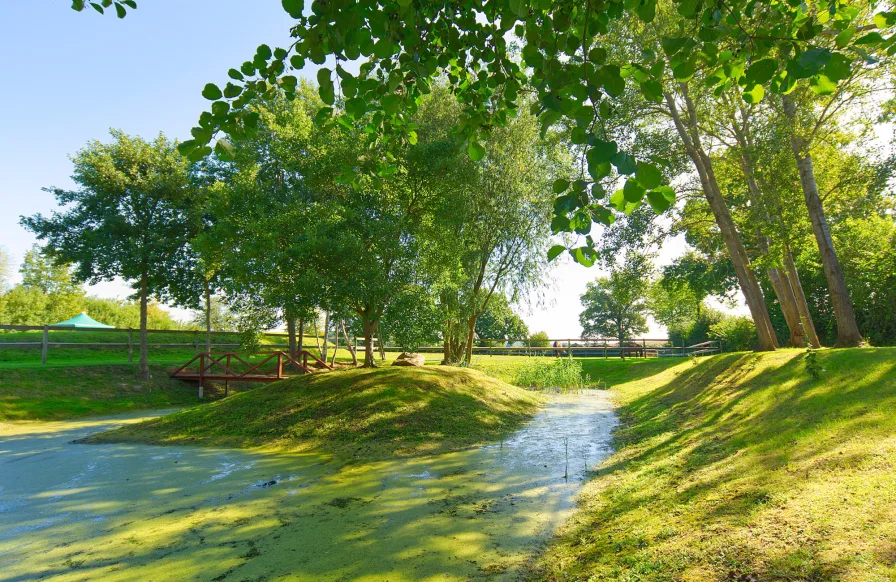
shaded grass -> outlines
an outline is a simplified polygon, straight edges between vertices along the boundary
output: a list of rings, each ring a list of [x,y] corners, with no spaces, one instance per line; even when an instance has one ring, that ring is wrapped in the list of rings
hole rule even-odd
[[[117,364],[76,367],[36,367],[0,368],[0,420],[56,420],[88,415],[108,414],[143,409],[189,406],[200,403],[195,385],[169,378],[163,366],[151,366],[152,379],[145,382],[136,379],[137,365]],[[214,387],[206,391],[209,398],[221,397],[224,391]]]
[[[805,370],[804,351],[786,350],[769,354],[729,354],[686,363],[614,387],[623,425],[616,435],[617,453],[610,457],[582,493],[579,511],[540,560],[540,579],[557,580],[896,580],[896,348],[819,351],[822,377],[814,381]]]
[[[386,367],[378,369],[358,369],[308,375],[264,386],[211,404],[113,431],[91,438],[88,442],[128,442],[243,447],[270,447],[297,450],[316,448],[340,453],[372,455],[389,454],[432,453],[458,449],[495,439],[511,432],[534,413],[542,402],[541,395],[512,386],[473,370],[445,367],[409,368]]]

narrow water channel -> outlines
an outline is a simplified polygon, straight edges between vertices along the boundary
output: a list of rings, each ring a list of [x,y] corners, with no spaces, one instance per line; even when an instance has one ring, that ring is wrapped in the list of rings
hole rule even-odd
[[[209,448],[69,444],[72,440],[149,416],[0,426],[0,580],[373,580],[513,580],[568,514],[589,471],[610,453],[611,433],[617,422],[606,392],[590,391],[583,394],[556,397],[508,441],[458,453],[373,462],[347,462],[316,454],[274,454]]]

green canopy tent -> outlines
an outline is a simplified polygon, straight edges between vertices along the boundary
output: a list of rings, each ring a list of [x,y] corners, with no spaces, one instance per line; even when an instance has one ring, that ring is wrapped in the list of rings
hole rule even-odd
[[[84,312],[83,312],[78,315],[70,319],[52,325],[49,327],[60,328],[83,329],[91,328],[96,329],[114,329],[114,327],[100,323],[90,317]]]

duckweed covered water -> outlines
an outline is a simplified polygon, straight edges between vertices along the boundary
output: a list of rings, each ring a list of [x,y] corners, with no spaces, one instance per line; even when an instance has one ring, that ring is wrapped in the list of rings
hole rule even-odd
[[[606,393],[590,391],[578,395],[556,396],[536,417],[508,441],[459,453],[371,462],[340,460],[317,454],[279,454],[206,448],[70,444],[72,440],[146,417],[135,415],[110,419],[0,426],[0,580],[368,580],[373,581],[515,579],[540,546],[566,517],[589,470],[610,453],[610,433],[617,423]]]

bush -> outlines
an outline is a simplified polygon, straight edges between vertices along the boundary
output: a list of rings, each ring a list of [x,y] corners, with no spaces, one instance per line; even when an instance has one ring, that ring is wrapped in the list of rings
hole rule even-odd
[[[722,347],[724,351],[748,351],[754,349],[758,341],[758,336],[754,323],[749,317],[739,316],[726,316],[716,323],[710,326],[709,336],[714,339],[721,340],[723,344]]]
[[[513,383],[520,387],[541,389],[550,388],[558,389],[562,391],[584,389],[590,382],[590,377],[584,374],[581,362],[568,358],[552,358],[537,357],[528,358],[515,370]]]
[[[549,347],[549,337],[547,333],[543,331],[540,331],[536,333],[531,335],[529,339],[530,345],[533,347]]]
[[[720,322],[726,316],[718,310],[703,306],[694,318],[689,320],[679,322],[668,326],[668,335],[671,343],[675,346],[679,346],[684,345],[689,346],[704,342],[711,339],[710,330],[711,326]]]

